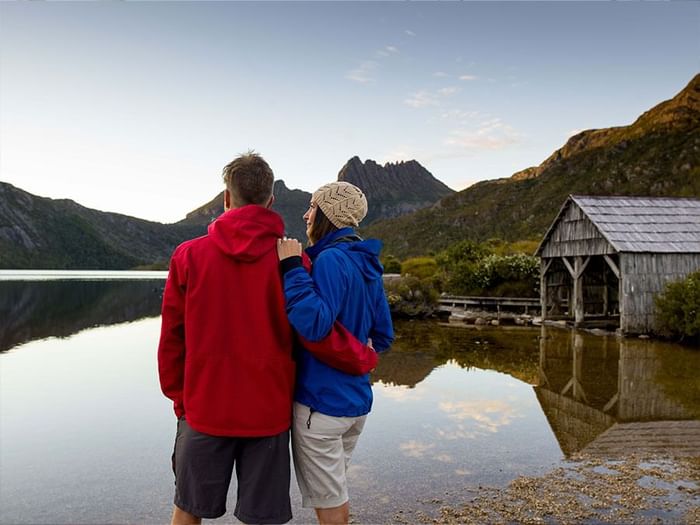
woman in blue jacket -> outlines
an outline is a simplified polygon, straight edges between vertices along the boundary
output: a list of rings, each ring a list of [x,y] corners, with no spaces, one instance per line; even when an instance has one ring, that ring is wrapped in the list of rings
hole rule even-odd
[[[292,239],[279,240],[278,249],[283,273],[287,312],[290,322],[300,335],[311,341],[319,341],[327,335],[336,320],[346,327],[360,342],[372,345],[377,352],[387,350],[393,340],[393,329],[382,281],[383,269],[379,261],[381,242],[377,240],[362,240],[353,230],[367,214],[367,200],[360,189],[346,182],[334,182],[321,187],[313,194],[309,208],[304,215],[310,245],[305,251],[313,263],[311,275],[303,268],[299,241]],[[350,375],[324,364],[304,349],[298,364],[292,435],[292,444],[296,474],[305,507],[315,507],[319,523],[348,523],[349,509],[346,468],[372,405],[372,391],[368,375]]]

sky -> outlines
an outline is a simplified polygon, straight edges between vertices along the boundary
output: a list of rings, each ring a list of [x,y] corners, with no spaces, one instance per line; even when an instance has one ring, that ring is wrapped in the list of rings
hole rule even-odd
[[[221,169],[237,155],[252,148],[264,156],[286,186],[311,191],[336,178],[340,169],[353,155],[383,163],[415,159],[451,188],[459,191],[480,180],[508,177],[520,170],[539,164],[580,130],[631,124],[641,113],[678,93],[700,70],[700,2],[286,2],[0,3],[0,8],[0,179],[39,196],[72,199],[85,206],[170,223],[215,197],[223,188]]]

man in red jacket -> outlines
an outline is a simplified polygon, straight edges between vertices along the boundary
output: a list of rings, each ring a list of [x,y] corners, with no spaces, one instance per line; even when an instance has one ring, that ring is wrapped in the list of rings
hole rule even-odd
[[[175,505],[172,524],[199,523],[203,518],[215,518],[224,514],[228,488],[235,463],[238,482],[238,499],[234,515],[244,523],[285,523],[292,518],[289,496],[290,465],[288,445],[295,367],[292,357],[292,331],[287,319],[276,249],[276,240],[284,235],[282,217],[269,209],[273,201],[273,173],[263,158],[252,152],[237,158],[224,168],[225,194],[225,212],[209,226],[207,235],[183,243],[173,253],[163,299],[161,336],[158,352],[160,382],[164,394],[173,401],[178,425],[173,461],[176,480]]]

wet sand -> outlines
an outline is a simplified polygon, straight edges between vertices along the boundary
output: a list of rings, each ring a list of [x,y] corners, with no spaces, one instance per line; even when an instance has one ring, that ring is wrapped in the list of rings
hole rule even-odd
[[[584,455],[575,456],[563,465],[542,476],[517,478],[504,488],[481,486],[464,488],[464,504],[456,506],[440,506],[437,499],[433,512],[417,511],[404,511],[394,515],[391,523],[501,524],[520,523],[526,524],[593,523],[638,524],[700,524],[700,457],[666,457],[632,454],[618,459],[606,459]]]

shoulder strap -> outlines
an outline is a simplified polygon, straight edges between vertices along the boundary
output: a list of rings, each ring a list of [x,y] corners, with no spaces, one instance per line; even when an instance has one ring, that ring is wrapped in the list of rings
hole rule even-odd
[[[353,234],[348,235],[340,237],[334,240],[333,240],[332,244],[335,244],[345,242],[351,242],[362,241],[363,239],[358,235],[353,233]]]

